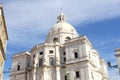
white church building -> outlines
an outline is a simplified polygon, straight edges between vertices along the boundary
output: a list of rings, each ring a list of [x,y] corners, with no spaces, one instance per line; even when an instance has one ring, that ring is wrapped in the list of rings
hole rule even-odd
[[[91,43],[86,36],[82,35],[79,36],[79,35],[73,26],[66,22],[66,18],[64,14],[62,13],[57,17],[57,21],[53,26],[50,31],[46,39],[45,43],[41,44],[38,44],[32,48],[30,52],[28,52],[28,51],[16,54],[13,55],[12,60],[12,68],[10,78],[10,80],[108,80],[107,66],[104,60],[105,59],[101,59],[98,52],[94,49]]]

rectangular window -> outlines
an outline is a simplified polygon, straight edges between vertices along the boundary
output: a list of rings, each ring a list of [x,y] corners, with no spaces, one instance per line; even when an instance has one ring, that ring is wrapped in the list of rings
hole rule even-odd
[[[54,65],[54,59],[55,58],[51,57],[49,59],[49,65]]]
[[[18,72],[20,69],[20,65],[18,65],[17,70]]]
[[[66,62],[66,58],[64,58],[64,62]]]
[[[76,78],[79,78],[80,76],[79,71],[76,71]]]
[[[43,55],[43,52],[38,53],[41,55]]]
[[[67,80],[67,76],[65,74],[65,80]]]
[[[74,54],[75,58],[78,58],[78,52],[75,52]]]
[[[50,50],[49,53],[52,54],[53,52],[53,50]]]
[[[64,52],[63,55],[66,55],[66,52]]]
[[[42,66],[43,64],[43,59],[39,59],[39,66]]]

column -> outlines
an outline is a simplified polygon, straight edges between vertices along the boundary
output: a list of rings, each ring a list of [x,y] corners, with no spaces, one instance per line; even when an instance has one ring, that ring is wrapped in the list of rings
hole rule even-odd
[[[43,65],[48,65],[48,60],[47,55],[49,54],[45,54],[49,52],[47,52],[48,50],[46,46],[44,49],[44,53],[43,56],[44,54],[43,59]]]
[[[85,42],[82,42],[82,56],[86,56],[87,54],[86,46]]]
[[[56,67],[56,80],[61,80],[60,73],[60,67]]]
[[[34,67],[33,72],[33,80],[36,80],[36,69]]]
[[[56,65],[60,65],[60,55],[59,48],[58,44],[55,44],[55,55]]]
[[[43,71],[43,80],[47,80],[48,75],[47,74],[45,68]]]
[[[85,78],[86,80],[90,80],[91,77],[90,74],[92,75],[89,67],[87,66],[85,66],[84,69],[85,74]],[[94,75],[93,76],[94,78]]]

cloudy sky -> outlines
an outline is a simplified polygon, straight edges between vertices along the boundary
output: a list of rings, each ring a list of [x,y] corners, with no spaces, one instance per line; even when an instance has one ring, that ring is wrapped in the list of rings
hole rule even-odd
[[[56,18],[61,11],[61,8],[63,8],[63,11],[67,18],[67,21],[74,26],[77,31],[80,35],[86,35],[93,45],[95,49],[99,52],[101,57],[105,59],[107,61],[111,61],[112,65],[116,64],[116,60],[114,55],[114,51],[116,48],[120,48],[120,0],[1,0],[3,4],[4,9],[4,13],[7,27],[9,38],[8,44],[7,47],[7,59],[5,63],[5,69],[3,70],[7,71],[10,66],[11,68],[12,63],[10,62],[12,62],[11,58],[13,54],[18,53],[24,51],[29,51],[34,45],[39,44],[44,42],[49,31],[52,26],[52,25],[56,23]],[[118,70],[116,69],[109,69],[108,67],[109,72],[110,80],[119,80],[118,74]],[[6,73],[4,76],[4,80],[8,80],[9,74],[10,73]]]

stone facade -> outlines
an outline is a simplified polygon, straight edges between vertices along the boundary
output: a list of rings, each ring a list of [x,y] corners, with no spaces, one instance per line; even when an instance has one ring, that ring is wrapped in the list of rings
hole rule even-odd
[[[8,38],[6,27],[4,16],[3,9],[2,5],[0,3],[0,80],[2,80],[3,72],[4,66],[4,62],[6,58],[6,54],[5,56],[6,50],[6,46]]]
[[[82,35],[79,36],[77,32],[74,28],[73,26],[66,22],[66,18],[62,12],[57,18],[58,20],[56,24],[54,25],[53,26],[50,31],[44,44],[38,44],[32,48],[30,52],[24,52],[17,54],[13,55],[12,70],[11,75],[11,79],[9,80],[108,80],[107,68],[105,67],[107,66],[104,60],[99,57],[99,53],[95,50],[90,42],[87,38],[86,36]]]
[[[120,76],[120,48],[119,48],[115,50],[115,55],[117,60],[119,73]]]

